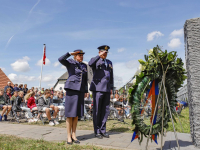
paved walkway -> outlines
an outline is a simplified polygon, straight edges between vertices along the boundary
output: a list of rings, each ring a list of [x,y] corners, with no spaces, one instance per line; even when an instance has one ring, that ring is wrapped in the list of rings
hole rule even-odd
[[[1,134],[14,135],[19,137],[36,139],[40,139],[42,138],[47,141],[52,141],[57,142],[66,141],[67,135],[66,128],[50,127],[46,126],[28,125],[15,124],[3,123],[1,121],[0,126],[0,132]],[[141,145],[139,145],[138,140],[134,140],[132,143],[130,142],[132,135],[131,133],[124,133],[110,132],[110,138],[108,139],[109,138],[98,139],[94,137],[93,131],[87,130],[78,130],[77,133],[77,137],[81,142],[81,144],[86,144],[93,145],[110,148],[119,149],[124,149],[129,150],[127,149],[138,150],[143,150],[145,149],[146,137],[143,141]],[[194,147],[192,143],[191,142],[190,134],[178,133],[179,142],[180,148],[182,150],[200,150],[200,149]],[[164,145],[163,149],[168,150],[168,149],[173,150],[177,149],[176,141],[174,137],[174,133],[172,132],[168,132],[166,137],[164,137]],[[153,142],[149,142],[148,150],[159,150],[160,148],[160,139],[158,139],[158,141],[159,145],[158,145]]]

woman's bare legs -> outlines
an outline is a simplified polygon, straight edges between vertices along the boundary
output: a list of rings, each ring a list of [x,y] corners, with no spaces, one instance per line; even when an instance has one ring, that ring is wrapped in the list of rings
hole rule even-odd
[[[76,130],[78,119],[78,115],[77,117],[73,117],[72,122],[72,138],[75,140],[77,140],[76,135]]]
[[[74,118],[70,117],[67,117],[66,122],[67,131],[68,139],[67,137],[67,142],[72,142],[71,136],[73,135],[71,134],[72,128],[72,119]]]
[[[8,115],[12,108],[13,107],[9,105],[7,111],[6,115],[8,116]]]
[[[3,110],[1,115],[2,117],[8,108],[8,106],[3,106]]]

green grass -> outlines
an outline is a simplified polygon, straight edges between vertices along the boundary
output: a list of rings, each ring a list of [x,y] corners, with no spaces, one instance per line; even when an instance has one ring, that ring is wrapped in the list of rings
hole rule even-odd
[[[48,142],[41,139],[39,140],[27,139],[23,138],[19,138],[15,136],[0,135],[0,150],[108,150],[107,148],[103,148],[95,146],[89,145],[72,145],[70,146],[65,144],[67,143],[64,142],[60,143]],[[113,150],[115,149],[111,149],[109,150]]]
[[[190,133],[190,126],[189,113],[189,109],[188,107],[184,109],[183,109],[180,116],[179,117],[180,120],[182,125],[183,130],[182,132],[181,126],[177,117],[176,118],[176,122],[178,122],[173,125],[175,125],[175,129],[177,132],[184,133]],[[169,123],[169,129],[168,127],[167,131],[174,131],[173,128],[172,122]]]
[[[109,118],[106,124],[107,128],[107,131],[124,132],[129,133],[133,133],[134,126],[132,126],[132,120],[130,119],[125,119],[125,124],[116,120],[111,120]],[[181,121],[183,129],[183,133],[190,133],[190,129],[189,114],[189,108],[184,108],[186,109],[183,109],[180,116],[179,117]],[[86,121],[78,121],[77,130],[93,130],[93,122],[92,120],[88,121],[88,120]],[[176,118],[177,122],[176,124],[175,122],[175,128],[177,132],[182,132],[182,131],[178,118]],[[58,125],[56,127],[66,128],[66,124],[65,121],[63,121]],[[171,121],[169,124],[169,129],[168,127],[167,131],[173,131],[173,127]],[[42,122],[39,122],[35,123],[30,124],[32,125],[39,125],[43,126]],[[147,124],[150,123],[149,120],[145,120],[145,121]],[[48,122],[47,123],[46,121],[45,126],[48,126]],[[19,123],[22,124],[29,124],[27,123]]]

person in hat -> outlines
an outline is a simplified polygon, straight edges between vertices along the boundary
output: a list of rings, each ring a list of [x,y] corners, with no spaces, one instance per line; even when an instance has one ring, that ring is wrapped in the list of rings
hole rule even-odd
[[[67,129],[68,135],[67,144],[72,144],[72,142],[79,144],[79,140],[77,140],[76,135],[76,130],[78,119],[78,117],[80,117],[84,116],[84,94],[88,92],[87,75],[87,65],[82,62],[83,60],[83,55],[85,54],[82,50],[78,49],[73,52],[69,53],[69,52],[59,58],[59,62],[67,68],[69,75],[69,76],[65,84],[64,89],[66,90],[65,103],[65,117],[67,117],[66,122]],[[66,59],[73,55],[75,59]]]
[[[111,61],[107,59],[107,54],[110,47],[106,45],[105,45],[98,47],[99,53],[100,54],[93,58],[89,61],[89,66],[92,68],[93,72],[93,79],[90,86],[90,90],[93,92],[93,123],[94,127],[95,137],[100,138],[100,139],[104,137],[109,138],[109,136],[106,132],[106,122],[109,114],[110,94],[111,90],[112,90],[114,85],[113,78],[113,66]]]

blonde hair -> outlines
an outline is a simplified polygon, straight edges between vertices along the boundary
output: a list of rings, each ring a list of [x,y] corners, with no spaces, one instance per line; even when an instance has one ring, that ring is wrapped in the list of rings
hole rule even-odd
[[[24,94],[24,92],[23,91],[19,91],[18,94]]]
[[[27,100],[35,94],[35,92],[31,91],[31,92],[26,94],[24,98],[25,99]]]

